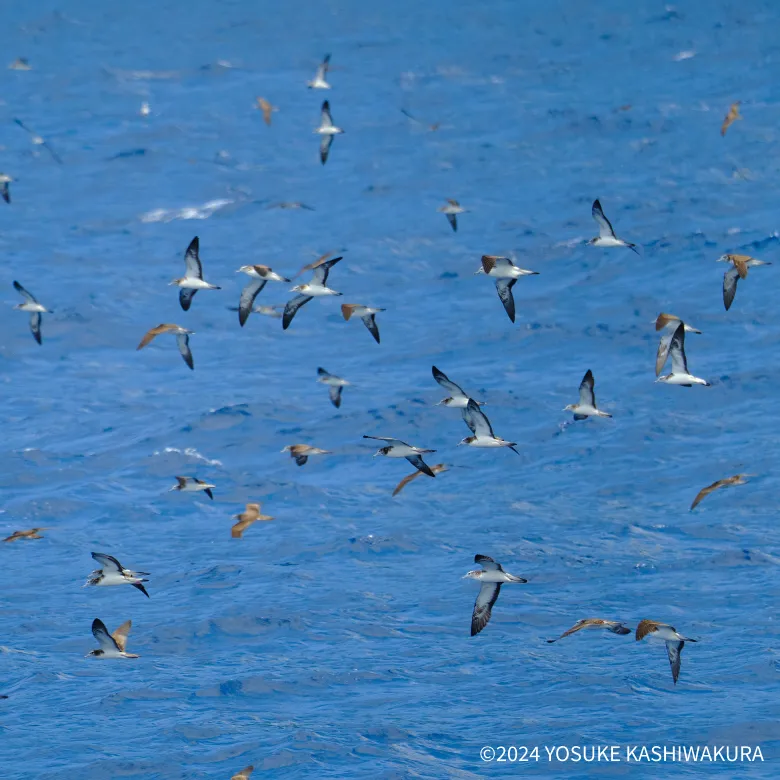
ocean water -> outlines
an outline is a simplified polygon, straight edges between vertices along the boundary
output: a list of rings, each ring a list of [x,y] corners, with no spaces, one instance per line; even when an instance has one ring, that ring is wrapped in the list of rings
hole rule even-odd
[[[3,257],[0,356],[3,408],[0,532],[46,525],[45,539],[0,545],[0,695],[0,777],[63,780],[227,778],[244,767],[282,778],[625,777],[640,771],[625,760],[628,746],[742,745],[761,748],[763,763],[665,763],[662,776],[777,777],[780,752],[777,603],[780,538],[776,517],[780,319],[778,312],[778,5],[772,2],[601,2],[365,3],[348,0],[293,3],[41,2],[3,7],[5,58],[28,57],[32,71],[0,70],[1,169],[13,176],[11,205],[0,203],[0,248]],[[245,263],[265,263],[289,277],[326,250],[344,255],[328,281],[344,298],[308,303],[290,326],[254,313],[242,330],[235,314]],[[684,647],[679,684],[673,686],[664,647],[595,631],[546,644],[581,617],[666,621],[700,642]],[[686,338],[690,369],[713,387],[678,388],[654,383],[655,316],[670,310],[704,331]],[[434,364],[483,402],[497,434],[518,443],[520,455],[455,446],[468,431],[430,376]],[[462,578],[479,552],[529,581],[503,588],[490,624],[474,639],[468,632],[477,583]],[[411,469],[406,462],[377,458],[363,434],[395,437],[438,451],[428,461],[451,466],[434,480],[421,477],[392,499],[392,489]],[[473,274],[483,254],[507,254],[540,274],[517,282],[517,324],[507,319],[490,280]],[[128,568],[151,572],[148,600],[132,588],[82,588],[95,550],[113,554]],[[182,273],[184,248],[198,234],[206,277],[224,289],[199,293],[185,314],[169,281]],[[131,617],[133,661],[86,660],[95,616],[112,629]],[[723,252],[751,253],[775,265],[750,271],[728,313],[721,298]],[[619,235],[640,245],[642,254],[584,246],[596,229],[589,209],[597,196]],[[170,336],[137,353],[140,336],[161,321],[189,326],[196,370],[186,369]],[[598,402],[613,418],[565,426],[586,369],[594,371]],[[10,282],[16,278],[55,313],[43,317],[43,346],[34,343]],[[544,747],[619,746],[620,763],[548,762]],[[323,96],[345,134],[336,138],[326,166],[319,164],[316,128]],[[359,321],[342,321],[341,301],[384,307],[377,346]],[[231,518],[249,500],[276,518],[230,539]],[[690,513],[698,489],[739,471],[754,475],[746,486],[715,493]],[[337,411],[315,378],[318,365],[351,381]],[[481,747],[538,747],[539,761],[483,761]],[[213,481],[215,497],[167,491],[180,473]],[[280,449],[298,441],[333,451],[298,468]],[[331,92],[306,90],[322,55],[332,53]],[[456,197],[466,209],[455,234],[436,208]],[[13,117],[45,136],[63,163],[32,143]],[[256,303],[285,303],[288,285],[268,284]],[[736,99],[744,117],[721,138],[720,121]],[[253,105],[258,95],[279,107],[269,128]],[[298,200],[313,210],[274,208]]]

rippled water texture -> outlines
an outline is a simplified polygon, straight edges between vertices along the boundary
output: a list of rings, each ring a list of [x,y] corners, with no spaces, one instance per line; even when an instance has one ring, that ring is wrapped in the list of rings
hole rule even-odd
[[[664,776],[774,777],[780,747],[777,608],[780,541],[776,512],[778,442],[778,126],[777,3],[691,0],[671,10],[659,2],[393,2],[41,2],[4,6],[4,58],[28,57],[32,71],[0,70],[1,169],[14,177],[11,206],[0,202],[0,373],[3,407],[0,532],[45,525],[44,540],[0,545],[4,584],[0,600],[0,774],[4,780],[226,779],[249,764],[281,778],[424,778],[565,774],[569,778],[634,776],[635,768],[621,765],[487,765],[478,758],[482,745],[761,745],[766,762],[758,767],[667,765]],[[308,303],[286,332],[276,320],[254,313],[242,330],[235,314],[245,263],[265,263],[287,276],[329,249],[345,257],[328,279],[344,298]],[[581,617],[666,621],[700,642],[685,646],[679,683],[673,686],[663,646],[593,631],[546,644]],[[704,332],[686,339],[690,369],[713,387],[678,388],[653,383],[658,311],[677,313]],[[455,446],[468,431],[430,376],[433,363],[483,402],[498,435],[517,442],[520,454]],[[468,630],[477,584],[462,578],[479,552],[530,582],[503,588],[489,626],[473,639]],[[429,460],[452,467],[434,480],[424,476],[390,498],[409,464],[376,457],[363,435],[393,436],[438,451]],[[509,254],[538,274],[516,284],[517,324],[509,323],[490,280],[473,274],[483,253]],[[82,589],[94,549],[113,554],[127,567],[151,572],[148,600],[131,587]],[[224,289],[199,293],[185,314],[169,281],[182,273],[184,248],[198,234],[206,277]],[[85,660],[95,616],[112,628],[131,617],[129,648],[139,660]],[[732,310],[722,308],[720,254],[732,250],[774,262],[741,280]],[[643,254],[587,247],[596,196],[620,235],[640,245]],[[594,371],[598,402],[614,418],[564,426],[585,370]],[[169,335],[136,353],[143,332],[164,321],[191,328],[195,371],[186,369]],[[10,283],[17,278],[55,313],[43,316],[43,346],[35,345]],[[314,133],[324,95],[342,129],[323,168]],[[381,306],[379,347],[359,321],[342,321],[340,301]],[[253,499],[276,519],[230,539],[231,517]],[[753,474],[748,485],[716,493],[688,511],[699,488],[738,471]],[[338,411],[315,379],[318,365],[351,381]],[[167,491],[181,473],[216,483],[215,498]],[[298,441],[333,451],[299,468],[280,449]],[[332,52],[331,92],[305,89],[326,52]],[[437,210],[448,197],[464,204],[457,234]],[[11,121],[18,117],[49,141],[62,166]],[[256,303],[285,303],[289,285],[269,284]],[[721,138],[720,121],[736,99],[744,116]],[[280,107],[268,128],[253,103],[258,95]],[[313,210],[271,207],[297,200]]]

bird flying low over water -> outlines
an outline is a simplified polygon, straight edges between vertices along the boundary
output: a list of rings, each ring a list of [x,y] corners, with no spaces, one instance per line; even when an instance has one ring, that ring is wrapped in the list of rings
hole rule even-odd
[[[243,288],[240,298],[238,311],[240,325],[243,327],[249,315],[253,310],[253,305],[256,298],[269,281],[289,283],[291,280],[276,273],[269,266],[261,265],[243,265],[237,272],[242,272],[251,277],[251,281]]]
[[[222,288],[204,281],[201,261],[199,257],[199,239],[196,235],[191,241],[185,253],[185,273],[184,277],[171,281],[169,285],[177,285],[180,289],[179,298],[182,309],[186,311],[190,308],[195,293],[201,289],[218,290]]]
[[[45,140],[22,122],[17,117],[12,120],[30,135],[33,145],[45,147],[57,164],[62,164],[62,160],[59,156]]]
[[[597,198],[592,205],[592,215],[599,228],[599,236],[588,241],[589,245],[604,247],[626,247],[639,254],[635,244],[627,242],[617,237],[611,224],[604,214],[599,200]]]
[[[92,557],[101,565],[100,569],[95,570],[91,573],[84,586],[114,586],[126,584],[130,584],[149,598],[149,595],[142,583],[147,582],[148,572],[136,572],[123,568],[117,559],[107,554],[92,552]]]
[[[452,227],[453,232],[457,232],[457,214],[467,213],[467,210],[461,207],[458,201],[454,199],[447,199],[447,205],[438,208],[437,211],[445,214],[451,227]]]
[[[380,337],[378,327],[375,320],[376,314],[384,312],[385,308],[372,308],[356,304],[342,304],[341,309],[344,320],[348,321],[353,315],[360,318],[377,343],[380,344]]]
[[[637,627],[635,637],[637,642],[646,637],[649,637],[665,641],[674,683],[676,685],[679,676],[681,660],[680,656],[685,643],[699,641],[684,637],[677,632],[674,627],[664,623],[648,620],[642,620]]]
[[[251,775],[254,770],[254,766],[250,765],[243,769],[239,772],[231,777],[230,780],[249,780]]]
[[[293,458],[298,466],[303,466],[307,461],[310,456],[316,455],[333,454],[329,451],[325,450],[305,444],[286,445],[281,452],[290,452],[291,457]]]
[[[2,184],[2,189],[0,189],[0,195],[6,203],[10,204],[11,202],[10,191],[9,187],[10,183],[14,181],[12,177],[4,173],[0,173],[0,184]]]
[[[176,476],[177,484],[170,488],[169,492],[175,491],[192,492],[204,492],[212,501],[214,497],[212,490],[217,485],[211,484],[194,477],[184,476]]]
[[[706,386],[712,386],[705,380],[691,375],[688,370],[687,361],[684,348],[684,340],[685,328],[684,323],[680,322],[674,332],[670,343],[669,350],[672,362],[672,369],[671,373],[657,378],[656,382],[663,382],[669,384],[690,387],[695,384]]]
[[[731,105],[727,114],[723,121],[721,128],[721,137],[725,136],[727,130],[735,121],[744,119],[739,112],[739,106],[741,101],[736,101]]]
[[[312,81],[306,82],[309,89],[331,89],[331,85],[326,80],[327,75],[329,68],[329,64],[331,55],[327,53],[318,68],[314,78]]]
[[[717,262],[724,262],[731,263],[732,267],[725,272],[723,280],[723,298],[725,309],[729,310],[735,297],[738,279],[746,279],[749,268],[764,265],[771,265],[771,262],[763,261],[756,259],[746,255],[724,254],[718,258]]]
[[[492,427],[488,419],[473,399],[469,399],[462,411],[463,420],[472,432],[472,436],[465,438],[458,443],[480,448],[490,448],[507,447],[517,454],[521,455],[515,448],[517,443],[508,441],[494,435]]]
[[[93,635],[100,645],[99,649],[90,651],[86,657],[95,657],[104,659],[113,658],[139,658],[139,655],[126,652],[126,641],[132,625],[131,619],[126,621],[112,633],[109,633],[105,625],[101,620],[96,618],[92,624],[92,631]]]
[[[330,269],[344,257],[341,256],[327,260],[325,255],[307,268],[313,270],[312,282],[294,286],[291,291],[299,293],[286,304],[283,315],[283,329],[287,329],[300,308],[315,297],[334,296],[341,296],[341,293],[331,289],[326,285]]]
[[[262,111],[265,124],[271,127],[272,121],[272,113],[279,110],[268,101],[261,97],[257,97],[256,102],[257,108]]]
[[[690,507],[691,511],[706,497],[713,492],[722,488],[747,484],[745,477],[755,476],[750,474],[738,474],[733,476],[719,480],[704,488],[698,493]]]
[[[194,332],[180,326],[173,324],[160,324],[147,332],[142,339],[137,348],[137,351],[142,349],[150,343],[156,337],[164,333],[171,333],[176,335],[178,347],[183,359],[190,369],[194,370],[194,363],[192,354],[189,344],[189,338]]]
[[[317,369],[318,377],[317,381],[328,386],[330,400],[334,407],[340,408],[343,388],[351,383],[339,377],[331,374],[321,367]]]
[[[272,516],[265,515],[260,513],[261,503],[247,503],[244,512],[236,515],[232,518],[238,521],[231,527],[231,534],[232,538],[241,538],[244,531],[252,524],[259,521],[270,521],[274,519]]]
[[[398,494],[412,481],[419,477],[423,472],[418,470],[413,473],[403,478],[394,489],[392,496],[396,496]],[[436,475],[448,470],[448,467],[444,464],[437,464],[430,467],[432,472]]]
[[[604,629],[612,633],[619,635],[627,635],[632,633],[632,630],[628,628],[621,622],[592,618],[578,620],[575,625],[556,638],[547,640],[548,643],[554,643],[565,637],[584,629]]]
[[[443,405],[453,408],[465,408],[470,400],[470,396],[466,395],[462,388],[451,380],[440,370],[436,366],[432,366],[432,375],[436,382],[451,395],[438,402],[436,405]],[[478,405],[482,405],[482,402],[475,401]]]
[[[42,318],[41,313],[51,313],[37,301],[37,299],[22,286],[17,280],[13,282],[14,289],[24,297],[25,303],[15,305],[13,309],[24,311],[30,313],[30,329],[34,338],[39,345],[42,344],[41,325]]]
[[[660,313],[655,322],[655,327],[656,331],[665,331],[660,340],[657,352],[656,361],[656,377],[660,374],[668,356],[673,333],[677,326],[682,320],[678,317],[672,314]],[[683,323],[685,332],[700,334],[702,332],[687,323]]]
[[[462,578],[470,578],[481,582],[481,587],[475,602],[471,622],[471,636],[474,636],[482,631],[491,618],[492,609],[499,595],[502,583],[527,583],[526,579],[505,572],[501,565],[488,556],[477,554],[474,559],[475,563],[480,564],[483,569],[470,571]]]
[[[483,255],[481,259],[481,266],[474,274],[483,273],[495,279],[495,284],[498,295],[511,321],[515,323],[515,305],[512,290],[518,278],[527,275],[538,275],[538,272],[522,269],[515,265],[509,257]]]
[[[47,530],[47,527],[38,527],[26,530],[18,530],[13,532],[12,535],[7,537],[2,540],[4,542],[11,542],[22,539],[40,539],[45,538],[39,534],[40,531]]]
[[[431,469],[423,460],[422,455],[435,452],[435,450],[418,448],[410,445],[400,440],[390,437],[381,437],[365,435],[362,438],[388,442],[388,445],[381,448],[375,453],[374,457],[381,455],[392,458],[404,458],[410,462],[413,466],[421,472],[431,477],[436,477],[435,473]]]
[[[327,162],[330,149],[335,135],[344,133],[344,130],[334,125],[332,119],[330,108],[329,101],[325,100],[322,105],[321,110],[321,122],[319,127],[314,130],[314,132],[321,135],[320,148],[320,158],[323,165]]]
[[[581,382],[579,389],[579,403],[567,405],[563,411],[570,411],[574,413],[574,420],[579,421],[591,416],[611,418],[612,415],[602,411],[597,408],[594,390],[594,378],[591,370],[589,368]]]

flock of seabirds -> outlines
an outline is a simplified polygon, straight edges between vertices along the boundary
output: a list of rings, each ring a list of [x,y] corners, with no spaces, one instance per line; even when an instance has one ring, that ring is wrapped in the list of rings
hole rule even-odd
[[[292,281],[265,265],[243,265],[237,270],[250,278],[241,293],[237,309],[241,328],[253,312],[282,319],[282,328],[286,330],[302,307],[316,297],[335,297],[343,294],[327,286],[330,272],[343,258],[326,254],[301,269],[296,276],[311,271],[311,280],[290,289],[295,293],[279,314],[277,306],[255,306],[255,300],[269,282],[288,284]],[[661,313],[654,324],[661,336],[655,361],[656,381],[686,387],[711,385],[689,371],[685,349],[685,333],[702,333],[673,314]],[[461,409],[463,420],[471,433],[458,444],[480,448],[507,448],[517,453],[516,443],[496,436],[481,404],[434,365],[431,376],[449,395],[438,404]],[[471,625],[472,637],[486,628],[503,584],[527,583],[526,579],[505,571],[501,564],[486,555],[476,554],[474,560],[481,567],[463,575],[481,584],[473,609]],[[518,267],[510,257],[483,255],[477,273],[493,279],[498,297],[510,321],[515,322],[514,286],[520,278],[538,273]],[[445,464],[428,465],[422,457],[436,450],[419,448],[394,437],[363,436],[385,443],[374,455],[405,459],[416,468],[395,487],[393,497],[421,474],[432,478],[448,469]],[[129,584],[149,598],[145,585],[149,573],[127,570],[114,556],[94,551],[91,556],[101,567],[92,572],[84,586],[116,586]],[[181,309],[188,312],[198,291],[222,289],[204,279],[197,235],[185,250],[185,274],[169,283],[178,287]],[[697,642],[665,623],[644,618],[633,632],[637,641],[652,637],[665,643],[674,684],[678,681],[682,650],[686,642]],[[99,646],[86,657],[131,659],[140,657],[125,650],[132,621],[128,620],[112,632],[96,617],[91,630]],[[729,264],[723,279],[723,302],[727,311],[734,301],[738,281],[747,277],[750,268],[771,264],[746,255],[724,254],[717,261]],[[640,254],[636,245],[618,237],[597,198],[592,205],[592,214],[599,234],[586,243],[594,247],[628,249]],[[573,413],[573,421],[612,416],[597,407],[593,373],[588,369],[579,387],[579,401],[564,408]],[[136,349],[141,350],[162,334],[175,335],[179,352],[189,369],[195,369],[190,343],[191,330],[176,324],[164,323],[148,330]],[[30,329],[37,344],[42,345],[42,315],[50,312],[17,280],[12,285],[24,300],[14,308],[30,314]],[[314,131],[320,135],[320,161],[326,164],[335,136],[345,132],[333,124],[329,101],[325,100],[321,108],[321,125]],[[381,340],[376,318],[384,309],[351,303],[340,306],[344,319],[359,318],[377,343]],[[581,619],[549,644],[582,630],[601,629],[620,636],[633,633],[623,622],[598,618]],[[244,511],[234,517],[231,535],[238,539],[255,522],[274,519],[261,513],[259,503],[248,503]],[[327,386],[331,403],[339,409],[348,381],[319,367],[317,381]],[[215,485],[191,476],[177,476],[172,491],[203,492],[212,500]],[[709,494],[721,488],[745,484],[746,474],[737,474],[701,489],[691,505],[691,511]],[[284,448],[300,467],[312,456],[330,454],[325,450],[303,444],[292,444]],[[331,89],[327,80],[330,61],[328,54],[307,86],[311,89]],[[457,231],[457,216],[467,212],[456,200],[450,199],[438,210],[445,215],[453,231]],[[62,160],[43,138],[17,119],[13,121],[30,134],[33,144],[46,148],[57,163]],[[39,539],[43,527],[13,532],[4,542]],[[731,106],[720,130],[723,136],[734,121],[741,119],[738,102]],[[257,105],[269,126],[276,107],[258,96]],[[0,195],[9,204],[11,176],[0,174]],[[247,780],[254,769],[250,765],[230,780]],[[29,70],[27,61],[19,58],[9,67],[16,70]],[[149,116],[149,105],[144,102],[140,114]],[[670,373],[661,373],[671,357]]]

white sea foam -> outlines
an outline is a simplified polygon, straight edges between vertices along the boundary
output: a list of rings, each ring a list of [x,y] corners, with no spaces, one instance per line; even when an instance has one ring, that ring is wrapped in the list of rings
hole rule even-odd
[[[193,206],[176,209],[156,209],[145,213],[140,216],[140,220],[145,223],[168,222],[176,220],[206,219],[221,209],[233,203],[233,200],[225,199],[216,199],[199,206]]]
[[[160,451],[155,451],[154,454],[156,456],[173,453],[182,454],[186,456],[210,465],[223,466],[222,462],[216,459],[210,459],[200,453],[194,448],[186,448],[183,450],[173,447],[167,447]]]

